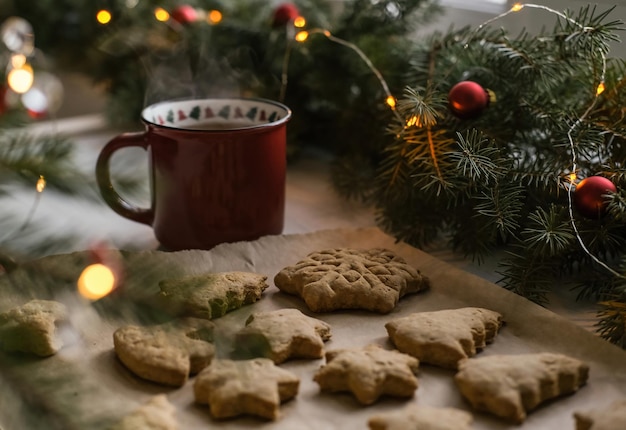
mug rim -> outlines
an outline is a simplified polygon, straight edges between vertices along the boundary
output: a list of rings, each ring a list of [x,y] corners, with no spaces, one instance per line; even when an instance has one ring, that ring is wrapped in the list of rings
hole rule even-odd
[[[289,121],[292,115],[292,111],[289,107],[282,103],[277,101],[260,97],[205,97],[201,98],[189,97],[170,99],[153,103],[143,108],[141,112],[141,121],[148,125],[156,127],[160,129],[178,130],[179,131],[205,133],[220,133],[255,130],[275,127],[283,124]],[[278,107],[285,111],[285,116],[277,120],[269,122],[258,124],[240,126],[224,129],[205,129],[189,128],[158,123],[147,118],[147,114],[148,110],[166,104],[180,102],[196,101],[201,102],[211,100],[216,100],[225,101],[229,100],[238,101],[248,101],[264,103]]]

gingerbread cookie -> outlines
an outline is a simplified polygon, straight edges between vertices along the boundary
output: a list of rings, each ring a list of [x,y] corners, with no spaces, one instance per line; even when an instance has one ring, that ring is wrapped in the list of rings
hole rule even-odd
[[[32,300],[21,306],[8,310],[0,315],[0,348],[6,351],[15,351],[31,353],[43,357],[54,355],[63,347],[63,342],[57,330],[60,325],[68,321],[68,316],[66,308],[62,303],[46,300]]]
[[[359,402],[365,405],[369,405],[375,402],[383,395],[388,395],[398,397],[412,397],[418,386],[416,375],[420,362],[415,358],[394,350],[386,350],[377,345],[372,344],[364,348],[327,351],[325,355],[327,363],[318,370],[314,377],[314,381],[318,383],[322,391],[337,392],[351,392]]]
[[[476,410],[485,411],[516,423],[522,423],[530,412],[544,401],[575,392],[588,380],[589,366],[578,360],[561,354],[543,353],[535,354],[509,355],[496,355],[464,360],[459,364],[459,370],[454,379],[461,393]]]
[[[421,363],[426,363],[446,368],[455,369],[460,360],[474,356],[480,350],[493,341],[502,323],[502,316],[497,312],[481,308],[470,307],[458,309],[415,313],[408,316],[389,321],[385,326],[391,340],[398,350],[418,358]]]
[[[387,313],[394,309],[399,299],[405,295],[422,291],[429,287],[429,280],[417,270],[406,263],[404,259],[389,250],[376,248],[367,250],[345,249],[330,249],[312,253],[294,265],[286,267],[275,276],[274,283],[283,292],[301,297],[313,312],[326,312],[341,309],[360,309],[383,313]]]
[[[430,430],[470,430],[473,419],[472,415],[468,412],[453,408],[438,408],[427,406],[422,406],[415,404],[411,404],[402,409],[378,414],[371,417],[368,421],[370,430],[405,430],[409,429]]]
[[[322,358],[324,353],[324,342],[331,338],[331,330],[328,324],[320,320],[305,315],[297,309],[281,309],[275,311],[254,313],[247,319],[245,327],[236,334],[236,343],[239,351],[245,351],[248,355],[268,357],[278,364],[292,358]]]
[[[162,394],[155,396],[143,405],[125,417],[119,422],[107,430],[178,430],[179,428],[175,415],[176,409],[168,400],[166,395]]]
[[[279,416],[279,408],[280,404],[296,396],[299,388],[299,378],[290,372],[275,365],[270,359],[264,358],[237,361],[222,359],[216,359],[196,377],[194,385],[194,396],[197,403],[209,405],[211,414],[214,418],[221,419],[235,417],[241,415],[252,415],[272,420],[276,420]]]
[[[208,319],[218,318],[231,311],[260,300],[263,291],[269,286],[266,282],[268,276],[246,272],[223,272],[183,278],[160,281],[159,286],[161,291],[159,296],[165,308],[175,315]]]
[[[576,430],[605,430],[626,429],[626,399],[615,401],[607,407],[583,412],[575,412],[574,416],[576,423]]]
[[[212,339],[213,323],[205,320],[188,318],[174,323],[148,327],[142,327],[131,325],[119,328],[113,334],[115,352],[122,363],[136,375],[144,379],[166,385],[177,386],[184,385],[190,374],[196,374],[210,363],[214,355],[214,346],[208,342]]]

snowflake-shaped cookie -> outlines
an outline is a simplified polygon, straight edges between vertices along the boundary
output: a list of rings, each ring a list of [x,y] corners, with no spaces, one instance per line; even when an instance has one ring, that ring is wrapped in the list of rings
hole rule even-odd
[[[197,376],[194,385],[194,396],[197,403],[209,405],[211,414],[214,418],[222,419],[247,414],[273,420],[279,418],[279,408],[280,404],[296,396],[299,388],[299,378],[290,372],[275,365],[270,359],[264,358],[237,361],[224,359],[215,360]]]
[[[324,353],[324,342],[331,338],[331,330],[329,325],[321,320],[306,316],[300,311],[296,309],[281,309],[274,311],[253,313],[248,319],[245,327],[236,334],[236,343],[238,351],[244,351],[251,355],[267,357],[279,364],[291,358],[322,358]]]
[[[302,297],[309,309],[315,312],[325,312],[341,309],[360,309],[383,313],[387,313],[394,309],[399,299],[407,294],[414,293],[428,288],[430,282],[418,270],[406,263],[404,259],[389,250],[376,248],[367,250],[345,249],[330,249],[312,253],[294,265],[283,269],[274,277],[274,283],[281,291]]]
[[[398,397],[412,397],[418,386],[417,374],[419,361],[415,358],[394,350],[386,350],[372,343],[364,348],[326,351],[326,365],[322,366],[314,376],[314,381],[318,383],[322,391],[337,392],[351,392],[359,402],[365,405],[369,405],[375,402],[383,395]]]
[[[421,363],[426,363],[446,368],[456,369],[460,360],[474,356],[480,350],[493,341],[502,323],[502,316],[497,312],[482,308],[469,307],[457,309],[414,313],[404,317],[392,320],[385,324],[389,336],[396,348],[419,359]]]

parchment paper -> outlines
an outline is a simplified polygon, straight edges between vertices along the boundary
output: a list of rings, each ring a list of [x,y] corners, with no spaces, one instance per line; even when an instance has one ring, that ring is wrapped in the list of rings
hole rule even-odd
[[[591,367],[589,383],[575,394],[553,401],[531,413],[523,425],[516,426],[482,413],[474,413],[474,429],[575,429],[572,412],[606,406],[610,401],[626,397],[626,353],[567,320],[487,281],[457,269],[421,251],[393,239],[376,228],[331,230],[301,235],[271,236],[252,242],[221,245],[209,251],[121,253],[119,257],[124,276],[119,291],[93,305],[76,297],[74,282],[89,258],[85,252],[44,258],[0,280],[3,293],[0,302],[3,310],[24,302],[28,297],[53,298],[67,304],[72,311],[72,326],[67,335],[68,345],[58,354],[48,359],[35,359],[20,355],[2,355],[2,393],[0,397],[0,423],[5,430],[42,428],[89,429],[105,428],[156,394],[164,392],[176,407],[180,428],[186,430],[213,428],[308,429],[367,429],[367,419],[375,413],[404,407],[409,402],[437,406],[449,406],[471,410],[458,393],[452,379],[454,372],[425,365],[420,365],[418,390],[412,400],[385,398],[371,406],[362,406],[349,394],[323,394],[311,378],[324,360],[296,360],[280,365],[300,375],[301,380],[299,396],[281,406],[281,418],[273,423],[250,417],[218,422],[211,418],[207,408],[193,403],[193,378],[181,389],[172,389],[138,379],[120,364],[113,353],[112,332],[122,324],[159,319],[137,304],[140,297],[149,297],[158,291],[157,283],[160,278],[232,270],[252,271],[267,275],[270,285],[259,302],[242,308],[214,321],[219,335],[216,345],[220,356],[228,356],[230,339],[253,311],[295,307],[332,325],[332,337],[325,349],[364,346],[373,342],[392,349],[384,325],[388,320],[414,312],[471,306],[481,306],[501,312],[506,322],[497,338],[480,355],[549,351],[563,353],[587,361]],[[273,284],[273,277],[283,267],[294,263],[313,251],[337,247],[369,248],[382,247],[394,250],[431,279],[433,288],[425,293],[406,296],[391,314],[382,315],[361,311],[345,311],[322,314],[313,314],[299,298],[282,294]]]

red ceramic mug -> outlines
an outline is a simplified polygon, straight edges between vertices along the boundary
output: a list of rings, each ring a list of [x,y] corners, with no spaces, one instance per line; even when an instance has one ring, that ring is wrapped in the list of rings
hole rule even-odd
[[[104,201],[118,214],[134,221],[152,226],[156,237],[166,250],[209,249],[220,243],[253,240],[265,235],[282,233],[284,221],[286,158],[286,125],[291,116],[290,108],[276,102],[262,99],[225,98],[214,99],[177,100],[158,103],[145,108],[142,113],[145,131],[121,134],[107,143],[100,153],[96,165],[96,179]],[[114,188],[110,176],[110,159],[116,151],[129,147],[140,147],[148,150],[151,181],[151,208],[138,207],[122,198]]]

